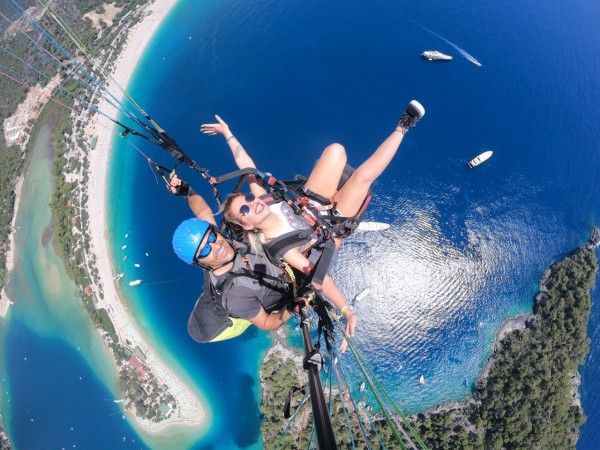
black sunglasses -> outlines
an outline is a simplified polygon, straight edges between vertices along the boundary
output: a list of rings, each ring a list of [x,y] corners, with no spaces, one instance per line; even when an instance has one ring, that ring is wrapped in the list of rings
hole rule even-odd
[[[242,217],[243,217],[247,216],[250,212],[250,208],[251,207],[246,204],[241,206],[239,212]],[[254,194],[250,193],[244,196],[245,203],[249,203],[255,201],[256,198]]]
[[[210,228],[207,233],[208,234],[208,238],[205,244],[201,249],[199,245],[199,252],[197,251],[194,257],[194,262],[199,262],[200,259],[203,259],[210,255],[212,248],[210,244],[216,242],[217,238],[217,233],[214,229]]]

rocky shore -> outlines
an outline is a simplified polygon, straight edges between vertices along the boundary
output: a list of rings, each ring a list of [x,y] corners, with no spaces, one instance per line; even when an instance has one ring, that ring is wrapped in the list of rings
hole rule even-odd
[[[408,417],[430,447],[442,449],[471,448],[490,448],[504,441],[502,448],[575,448],[579,427],[584,421],[578,390],[580,383],[578,368],[583,363],[588,350],[586,331],[591,309],[590,290],[594,284],[597,272],[597,260],[594,250],[600,243],[600,229],[594,228],[589,241],[570,255],[554,264],[543,273],[533,312],[509,319],[500,326],[493,342],[493,351],[477,381],[474,396],[462,402],[450,402]],[[280,335],[262,363],[275,367],[281,364],[295,365],[291,373],[286,369],[286,377],[296,379],[304,374],[300,352],[285,343],[285,335]],[[278,404],[265,400],[281,387],[282,380],[274,371],[265,376],[261,370],[265,424],[262,431],[266,442],[276,442],[275,436],[265,436],[265,426],[270,429],[269,434],[282,433],[282,425],[275,427],[268,417],[275,417],[273,407]],[[380,417],[372,416],[374,421],[381,423]]]
[[[479,378],[472,398],[462,402],[451,402],[411,417],[423,437],[435,448],[496,448],[501,443],[501,448],[549,448],[574,449],[579,435],[579,426],[585,421],[578,390],[581,381],[578,368],[584,361],[589,348],[586,333],[591,310],[590,290],[594,285],[597,272],[597,261],[594,249],[600,242],[600,230],[594,227],[589,241],[580,248],[547,269],[542,277],[533,312],[507,320],[500,326],[493,343],[493,352]]]

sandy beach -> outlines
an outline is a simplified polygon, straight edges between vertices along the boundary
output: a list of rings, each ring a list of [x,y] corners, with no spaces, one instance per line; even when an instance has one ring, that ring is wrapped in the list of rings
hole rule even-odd
[[[10,233],[8,240],[8,250],[6,254],[6,262],[5,267],[6,273],[10,273],[14,266],[14,256],[16,251],[14,231]],[[24,178],[22,175],[17,181],[15,188],[15,194],[14,212],[11,224],[11,229],[14,230],[17,216],[18,206],[19,208],[21,189],[23,184]],[[8,313],[9,308],[12,303],[4,286],[0,292],[0,317],[5,317]]]
[[[103,289],[104,296],[99,306],[106,308],[122,343],[129,342],[132,348],[139,347],[146,357],[145,365],[156,377],[160,383],[167,385],[171,394],[176,398],[177,407],[166,421],[155,423],[138,419],[138,423],[148,431],[156,431],[172,424],[199,425],[205,421],[205,413],[194,393],[162,362],[153,349],[147,345],[135,322],[131,317],[121,301],[116,288],[109,250],[106,221],[111,219],[107,216],[105,195],[107,170],[111,150],[110,145],[114,135],[114,124],[103,117],[96,117],[97,122],[91,122],[86,129],[86,136],[90,139],[95,136],[97,140],[96,146],[90,153],[89,180],[87,188],[89,199],[86,206],[90,219],[89,236],[91,240],[91,252],[96,258],[95,264],[98,270],[101,286],[92,286],[93,290]],[[137,62],[160,23],[175,4],[177,0],[156,0],[145,8],[142,21],[129,31],[127,44],[117,60],[112,75],[115,81],[121,86],[126,87]],[[98,109],[112,113],[110,105],[101,103]],[[122,96],[115,87],[108,87],[117,95]]]

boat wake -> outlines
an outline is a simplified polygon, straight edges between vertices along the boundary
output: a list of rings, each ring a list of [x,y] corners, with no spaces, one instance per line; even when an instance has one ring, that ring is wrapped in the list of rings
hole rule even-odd
[[[482,68],[482,64],[475,58],[463,49],[457,45],[448,40],[442,36],[427,28],[412,19],[414,23],[428,32],[438,37],[447,43],[460,53],[463,57],[477,66]]]

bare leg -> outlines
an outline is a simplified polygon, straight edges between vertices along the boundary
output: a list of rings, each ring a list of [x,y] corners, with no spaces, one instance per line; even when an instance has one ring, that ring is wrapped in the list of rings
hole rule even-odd
[[[349,217],[354,216],[359,210],[363,202],[366,197],[371,185],[382,173],[389,164],[395,155],[405,135],[408,131],[425,113],[424,108],[417,101],[412,100],[404,114],[401,117],[397,127],[367,160],[357,168],[337,194],[335,199],[337,208],[342,215]]]
[[[343,216],[349,217],[355,215],[359,209],[367,195],[371,185],[383,172],[395,155],[400,145],[407,130],[399,128],[390,134],[386,139],[368,159],[356,169],[338,193],[335,198],[337,208]]]
[[[347,161],[346,153],[344,147],[340,144],[334,143],[325,148],[320,158],[315,165],[305,185],[305,187],[322,196],[331,199],[335,194],[344,169]]]

